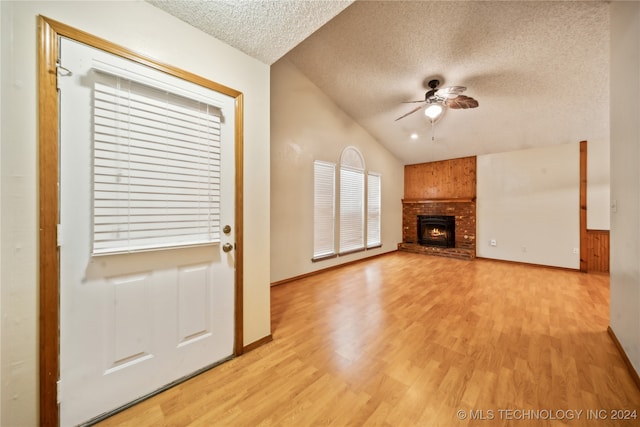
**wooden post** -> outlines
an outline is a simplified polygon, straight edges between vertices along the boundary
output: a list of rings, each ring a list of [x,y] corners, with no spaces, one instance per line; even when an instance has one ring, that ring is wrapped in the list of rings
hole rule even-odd
[[[580,141],[580,187],[579,206],[580,218],[579,222],[580,232],[580,272],[587,272],[587,210],[587,141]]]

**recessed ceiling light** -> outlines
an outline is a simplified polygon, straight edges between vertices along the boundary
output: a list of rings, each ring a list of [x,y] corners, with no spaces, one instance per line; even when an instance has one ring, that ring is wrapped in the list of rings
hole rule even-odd
[[[414,134],[413,132],[410,136],[412,140],[417,140],[418,138],[418,134],[414,132]]]

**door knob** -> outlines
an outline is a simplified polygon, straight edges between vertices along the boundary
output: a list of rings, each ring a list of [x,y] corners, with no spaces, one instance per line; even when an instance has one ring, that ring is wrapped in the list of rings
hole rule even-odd
[[[233,249],[233,245],[229,243],[225,243],[222,248],[224,252],[229,252]]]

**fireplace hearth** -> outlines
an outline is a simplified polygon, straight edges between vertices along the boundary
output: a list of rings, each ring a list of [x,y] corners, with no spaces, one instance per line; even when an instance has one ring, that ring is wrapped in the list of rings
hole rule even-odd
[[[447,248],[455,248],[455,216],[427,215],[418,215],[417,223],[418,241],[419,245]]]

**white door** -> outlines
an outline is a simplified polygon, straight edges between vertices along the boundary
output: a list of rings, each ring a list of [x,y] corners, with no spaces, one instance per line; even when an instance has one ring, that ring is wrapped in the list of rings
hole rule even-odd
[[[232,249],[234,240],[234,99],[143,66],[63,38],[61,42],[61,65],[72,74],[59,77],[60,97],[60,268],[60,426],[76,425],[111,411],[159,389],[179,379],[232,356],[234,341],[234,253]],[[98,215],[94,204],[96,184],[94,117],[95,82],[100,72],[106,70],[168,90],[213,100],[224,118],[221,128],[220,157],[219,216],[214,227],[219,228],[219,241],[174,247],[97,254],[95,247],[95,225]],[[229,224],[230,230],[222,231]]]

